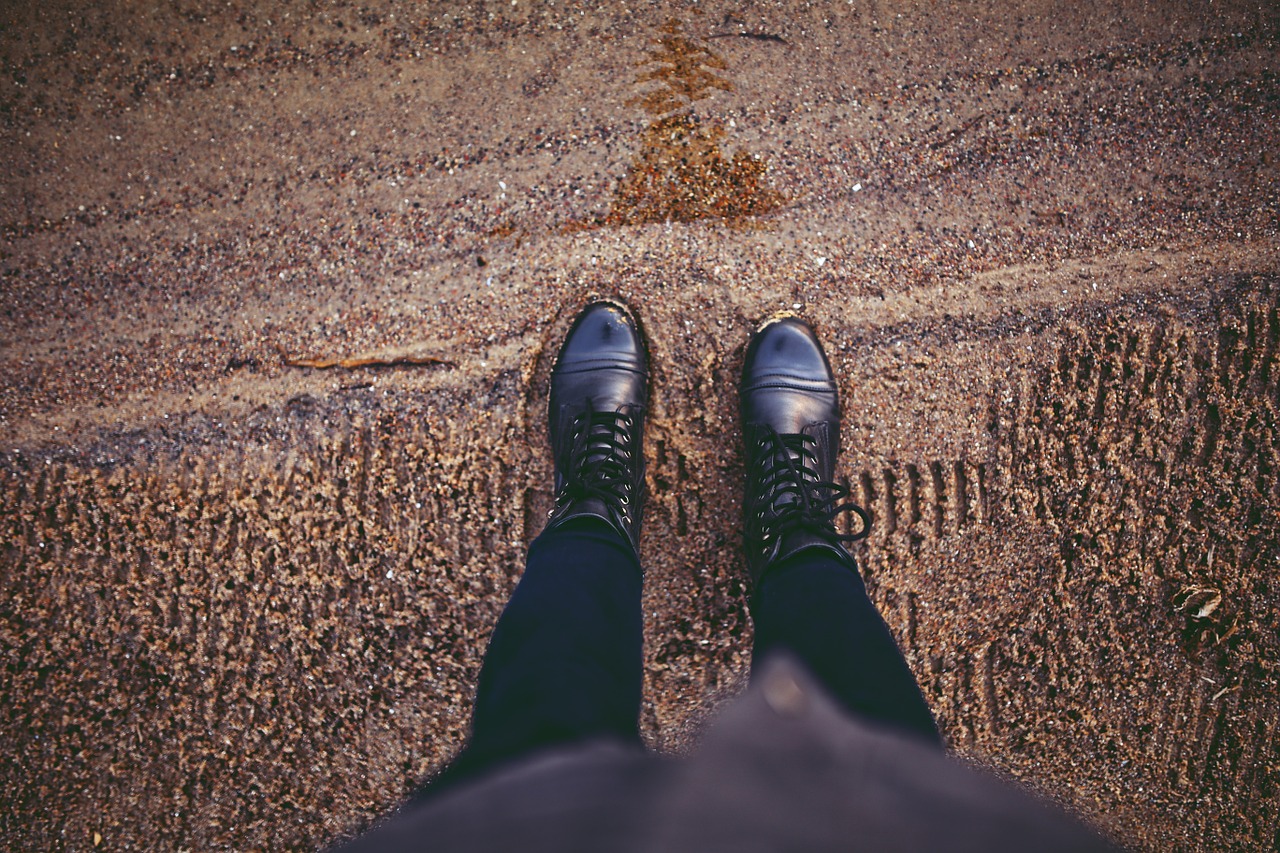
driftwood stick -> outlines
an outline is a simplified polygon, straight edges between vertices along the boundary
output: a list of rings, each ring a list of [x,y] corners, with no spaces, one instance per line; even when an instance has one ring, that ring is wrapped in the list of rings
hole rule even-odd
[[[368,354],[345,358],[293,358],[281,347],[276,345],[285,366],[318,369],[330,369],[334,368],[349,369],[368,367],[423,366],[434,365],[456,366],[455,362],[429,355],[386,355]]]

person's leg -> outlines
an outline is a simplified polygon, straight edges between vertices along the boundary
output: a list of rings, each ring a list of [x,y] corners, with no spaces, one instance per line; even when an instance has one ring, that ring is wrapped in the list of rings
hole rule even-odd
[[[862,509],[847,501],[848,489],[833,482],[840,441],[840,409],[836,382],[819,340],[809,326],[796,318],[779,318],[766,323],[754,336],[745,354],[740,400],[745,447],[744,534],[747,563],[754,587],[752,610],[756,633],[753,657],[757,662],[772,651],[786,649],[798,656],[849,711],[940,743],[937,730],[913,676],[885,624],[869,599],[854,560],[844,545],[866,535],[870,519]],[[838,534],[834,520],[843,513],[856,514],[862,522],[856,534]]]
[[[620,303],[602,302],[586,306],[569,330],[551,373],[548,425],[555,480],[555,501],[545,529],[530,547],[526,568],[492,635],[478,682],[472,737],[458,759],[420,794],[434,793],[485,770],[538,749],[596,737],[609,737],[640,744],[637,725],[642,678],[641,571],[637,555],[643,503],[643,428],[648,398],[647,353],[637,320]]]
[[[642,679],[641,569],[630,543],[601,519],[583,518],[543,533],[530,547],[526,570],[498,622],[488,646],[478,684],[471,741],[448,774],[453,781],[538,749],[595,737],[611,737],[639,745],[638,718]]]
[[[794,554],[771,568],[758,584],[751,603],[754,626],[753,670],[769,653],[785,650],[798,657],[842,705],[857,716],[941,743],[937,728],[918,686],[895,641],[866,592],[863,581],[855,570],[826,551],[811,548]]]

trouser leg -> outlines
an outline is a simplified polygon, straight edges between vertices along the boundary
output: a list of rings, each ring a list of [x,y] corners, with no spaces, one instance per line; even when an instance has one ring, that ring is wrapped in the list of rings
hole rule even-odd
[[[439,781],[451,783],[540,748],[597,737],[611,737],[639,745],[638,719],[642,680],[641,568],[631,544],[601,521],[585,518],[544,533],[531,545],[525,570],[490,639],[478,683],[471,740],[461,756]]]
[[[800,658],[834,697],[855,715],[941,744],[940,736],[917,683],[893,637],[868,596],[861,576],[831,555],[815,548],[798,553],[769,570],[761,580],[751,601],[755,631],[753,660],[758,663],[772,651],[785,650]]]

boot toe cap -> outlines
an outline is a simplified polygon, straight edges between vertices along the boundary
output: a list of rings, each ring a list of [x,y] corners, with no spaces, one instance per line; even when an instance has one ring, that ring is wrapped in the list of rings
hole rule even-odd
[[[838,422],[839,412],[836,383],[822,347],[813,331],[799,319],[783,318],[769,322],[754,336],[746,354],[741,390],[743,424],[768,424],[781,433],[798,433],[813,424]]]
[[[643,341],[634,319],[620,306],[613,303],[601,302],[587,307],[578,318],[566,339],[559,358],[557,369],[573,368],[603,361],[616,361],[620,365],[643,371],[645,358]]]
[[[833,377],[820,343],[810,328],[800,320],[788,317],[772,321],[764,326],[753,339],[746,361],[748,366],[744,382],[748,385],[763,381],[790,380],[831,383]]]

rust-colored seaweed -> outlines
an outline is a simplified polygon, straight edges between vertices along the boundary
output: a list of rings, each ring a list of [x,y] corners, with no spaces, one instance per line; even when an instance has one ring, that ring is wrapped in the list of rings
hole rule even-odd
[[[727,158],[719,147],[726,134],[720,123],[707,121],[692,112],[693,104],[717,91],[733,91],[733,84],[716,72],[728,69],[723,57],[683,33],[679,21],[671,20],[662,29],[638,79],[638,83],[660,82],[661,87],[632,100],[654,118],[643,135],[641,146],[626,176],[621,180],[604,224],[617,225],[752,216],[768,213],[780,207],[784,196],[769,187],[766,180],[767,160],[741,149]]]

